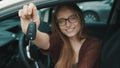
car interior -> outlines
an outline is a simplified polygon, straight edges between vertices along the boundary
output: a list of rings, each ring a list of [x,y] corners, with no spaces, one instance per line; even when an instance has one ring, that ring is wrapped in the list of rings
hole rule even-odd
[[[35,59],[36,61],[34,62],[28,59],[26,55],[25,49],[28,44],[28,39],[26,39],[26,36],[22,33],[20,25],[20,21],[18,16],[15,16],[18,14],[13,14],[9,17],[7,16],[6,18],[0,19],[1,20],[0,23],[0,68],[36,68],[53,68],[54,65],[52,65],[51,57],[48,55],[44,55],[41,53],[39,48],[33,45],[35,44],[31,43],[30,47],[30,51],[31,57]],[[89,34],[96,37],[100,39],[102,43],[101,58],[100,64],[100,68],[120,68],[120,53],[119,55],[120,47],[120,12],[120,0],[114,0],[109,16],[109,17],[106,23],[104,24],[86,23],[87,30]],[[65,2],[63,1],[59,2],[61,3],[50,4],[47,6],[41,6],[40,8],[39,4],[37,7],[41,17],[41,24],[38,29],[46,33],[51,34],[51,20],[52,14],[54,11],[52,7],[56,5]],[[9,23],[11,22],[16,22],[14,23]],[[44,17],[48,17],[47,19]],[[43,8],[43,10],[40,9]],[[77,0],[76,2],[78,2]]]

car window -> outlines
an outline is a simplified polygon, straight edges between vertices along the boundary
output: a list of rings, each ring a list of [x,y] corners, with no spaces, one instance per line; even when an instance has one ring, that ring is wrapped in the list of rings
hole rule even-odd
[[[40,9],[40,17],[41,21],[48,22],[49,18],[48,20],[49,16],[49,8],[42,8],[44,9]]]
[[[82,10],[84,14],[84,16],[85,22],[91,24],[89,23],[94,24],[92,23],[97,24],[106,24],[111,10],[111,2],[108,2],[108,0],[105,0],[101,1],[93,1],[87,2],[83,2],[76,4],[78,5],[81,10],[82,8]]]
[[[107,21],[109,17],[110,12],[112,8],[112,6],[113,0],[99,0],[101,1],[97,0],[99,1],[93,1],[83,2],[77,3],[77,4],[82,11],[83,11],[84,15],[85,22],[88,24],[107,24]],[[48,20],[49,14],[48,15],[49,11],[49,8],[44,8],[46,9],[42,9],[41,14],[41,20],[45,22],[48,22],[49,18]]]
[[[77,3],[77,4],[81,10],[82,10],[84,14],[84,18],[86,25],[88,29],[88,31],[90,34],[95,36],[99,38],[103,38],[104,33],[105,33],[107,28],[106,25],[107,27],[107,22],[109,18],[110,13],[112,8],[112,3],[113,5],[114,0],[104,0],[100,1],[93,1],[83,2]],[[0,23],[0,31],[6,31],[10,33],[11,33],[10,37],[16,37],[16,39],[19,39],[19,37],[18,37],[20,34],[21,33],[20,28],[20,21],[18,16],[12,16],[14,17],[10,17],[4,20],[1,20]],[[52,16],[53,10],[51,13],[51,8],[53,7],[50,7],[46,8],[38,9],[39,15],[40,15],[41,23],[44,23],[49,27],[46,28],[44,29],[43,27],[39,27],[39,29],[45,32],[50,33],[50,28],[47,28],[52,26],[51,25],[50,23],[52,23],[50,19],[51,19],[51,14]],[[3,34],[0,36],[5,35],[7,34]]]

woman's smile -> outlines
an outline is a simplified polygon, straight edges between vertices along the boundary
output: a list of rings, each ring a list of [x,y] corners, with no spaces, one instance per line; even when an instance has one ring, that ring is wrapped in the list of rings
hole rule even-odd
[[[70,28],[64,30],[69,33],[74,31],[75,27],[72,27]]]

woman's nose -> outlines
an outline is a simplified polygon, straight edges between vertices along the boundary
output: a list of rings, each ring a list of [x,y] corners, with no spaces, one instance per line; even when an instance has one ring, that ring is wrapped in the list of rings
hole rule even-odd
[[[66,25],[67,27],[71,25],[71,24],[67,19],[66,21]]]

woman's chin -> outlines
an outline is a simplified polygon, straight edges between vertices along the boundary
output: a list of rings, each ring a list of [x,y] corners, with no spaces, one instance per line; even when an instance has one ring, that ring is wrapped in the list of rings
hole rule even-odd
[[[71,33],[73,34],[66,34],[67,37],[71,38],[77,35],[75,34]]]

